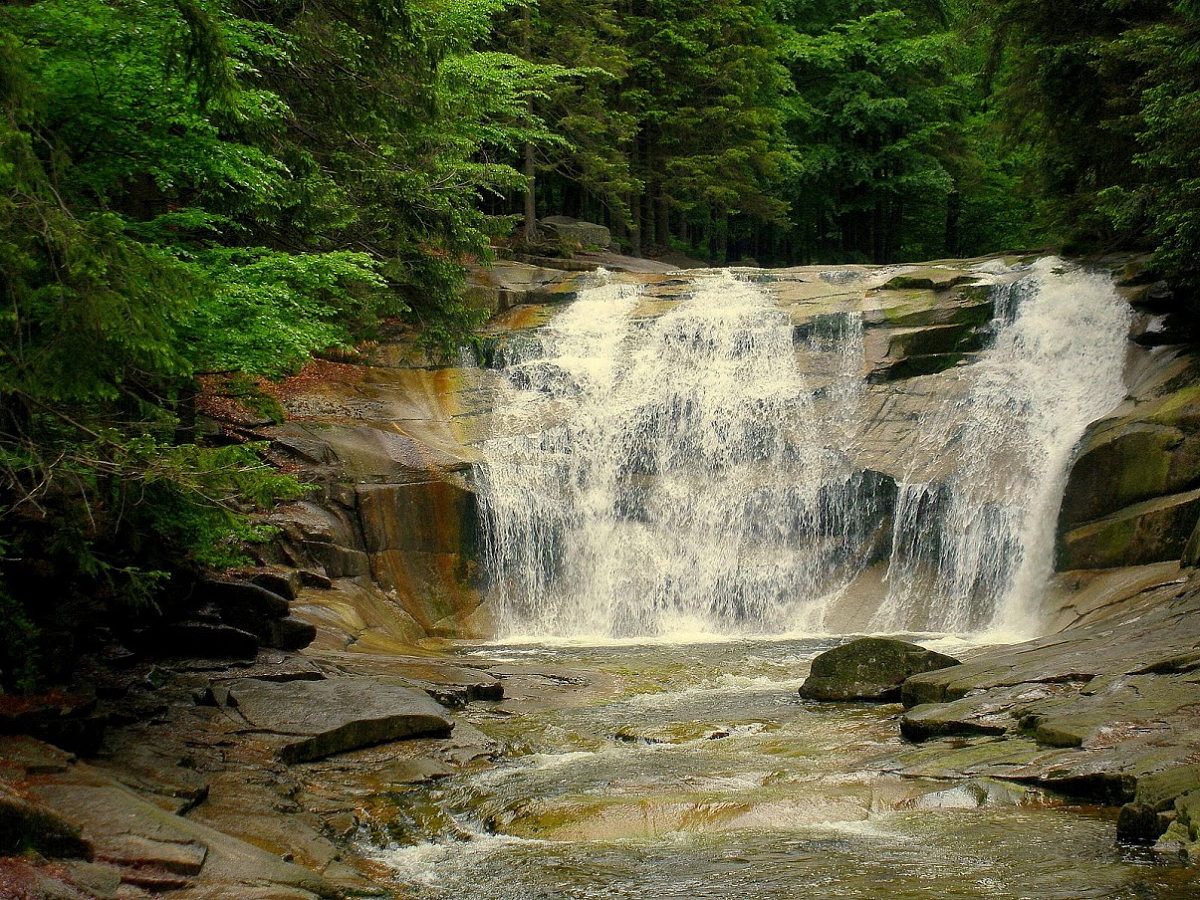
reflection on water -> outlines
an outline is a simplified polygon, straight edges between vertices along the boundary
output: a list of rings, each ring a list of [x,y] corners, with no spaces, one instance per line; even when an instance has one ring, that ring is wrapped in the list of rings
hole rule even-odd
[[[1114,844],[1113,812],[1083,807],[1014,785],[981,779],[963,784],[932,782],[895,775],[895,758],[906,746],[897,735],[898,706],[822,705],[801,702],[795,693],[813,655],[830,644],[810,640],[669,646],[483,648],[466,653],[506,660],[509,716],[477,706],[464,715],[506,748],[498,765],[398,792],[369,840],[409,897],[472,900],[633,897],[780,900],[787,898],[945,898],[1179,900],[1200,896],[1200,881],[1193,870],[1140,859]],[[538,679],[557,669],[588,677],[575,701],[548,700],[537,692]]]

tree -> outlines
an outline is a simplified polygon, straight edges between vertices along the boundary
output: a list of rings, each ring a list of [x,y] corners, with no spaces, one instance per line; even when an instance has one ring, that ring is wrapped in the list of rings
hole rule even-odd
[[[482,212],[482,196],[511,190],[521,173],[488,154],[554,138],[543,122],[526,116],[526,98],[562,76],[558,70],[478,48],[508,0],[381,2],[377,0],[331,0],[253,7],[224,0],[49,0],[0,8],[0,507],[0,619],[25,633],[54,608],[38,602],[48,581],[104,602],[149,603],[170,573],[242,560],[241,542],[264,534],[245,513],[302,488],[264,465],[255,446],[206,445],[192,429],[191,401],[200,375],[278,375],[298,368],[313,352],[348,346],[381,316],[411,314],[427,321],[427,333],[454,347],[474,318],[456,299],[466,253],[486,254],[490,234],[507,224]],[[26,671],[28,661],[4,659],[0,670]]]
[[[799,163],[789,191],[794,200],[798,249],[806,256],[882,262],[938,254],[943,250],[947,203],[955,189],[950,160],[955,121],[966,88],[953,69],[957,46],[940,15],[919,23],[900,6],[855,3],[814,11],[811,4],[798,4],[789,21],[795,31],[786,46],[786,58],[797,91],[790,103],[788,126],[791,139],[799,149]]]

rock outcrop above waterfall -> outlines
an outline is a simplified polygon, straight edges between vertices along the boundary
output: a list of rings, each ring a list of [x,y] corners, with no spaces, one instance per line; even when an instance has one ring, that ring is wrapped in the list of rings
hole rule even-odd
[[[538,220],[538,229],[548,238],[567,244],[576,244],[583,248],[606,250],[612,246],[612,236],[610,230],[604,226],[566,216],[551,216]]]
[[[880,638],[860,638],[819,654],[812,662],[810,674],[799,689],[800,696],[806,699],[825,701],[861,701],[884,702],[899,700],[903,683],[913,675],[960,665],[957,659],[902,640]]]

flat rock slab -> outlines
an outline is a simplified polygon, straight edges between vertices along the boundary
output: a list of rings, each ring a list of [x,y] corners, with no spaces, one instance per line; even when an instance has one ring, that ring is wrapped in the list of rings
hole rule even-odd
[[[329,882],[310,871],[284,861],[270,853],[184,817],[170,814],[82,763],[64,775],[50,776],[31,788],[31,794],[48,809],[77,823],[85,837],[94,844],[96,858],[113,867],[124,885],[158,891],[181,891],[173,896],[197,900],[204,898],[284,897],[307,900],[338,897],[339,893]]]
[[[282,736],[286,739],[278,753],[285,763],[305,762],[372,745],[419,736],[448,736],[454,726],[442,707],[422,692],[398,685],[388,679],[356,677],[313,682],[301,681],[278,683],[246,679],[230,684],[230,702],[255,730]]]
[[[436,658],[339,652],[321,653],[322,661],[351,676],[369,676],[396,677],[407,680],[410,686],[422,690],[446,707],[458,707],[470,702],[485,700],[494,701],[502,699],[504,695],[502,681],[481,668]]]

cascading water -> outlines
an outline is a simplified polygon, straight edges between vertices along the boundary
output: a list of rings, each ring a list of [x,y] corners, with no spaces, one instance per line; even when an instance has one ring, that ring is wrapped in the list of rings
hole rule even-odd
[[[968,371],[968,388],[960,401],[933,407],[920,429],[929,436],[928,451],[954,458],[954,467],[941,484],[901,482],[898,493],[888,595],[870,624],[880,631],[918,628],[952,632],[990,631],[995,635],[1028,636],[1036,622],[1035,598],[1052,571],[1055,520],[1073,449],[1089,423],[1103,416],[1124,398],[1124,344],[1130,312],[1117,296],[1109,276],[1061,268],[1060,260],[1042,259],[1019,282],[997,288],[995,345]]]
[[[869,594],[859,628],[966,632],[994,628],[1020,631],[1030,618],[1029,603],[1050,571],[1055,515],[1071,450],[1086,426],[1120,401],[1127,312],[1106,279],[1041,260],[1014,286],[1012,273],[996,273],[995,345],[976,362],[930,378],[946,382],[915,421],[916,441],[897,441],[885,465],[866,466],[860,453],[869,424],[861,408],[867,392],[894,389],[864,381],[864,317],[858,310],[821,315],[798,328],[765,287],[722,273],[694,273],[690,292],[680,301],[648,297],[636,285],[598,283],[524,343],[507,346],[502,364],[507,383],[478,473],[491,604],[502,635],[615,638],[693,633],[762,634],[824,630],[830,609],[848,594]]]

